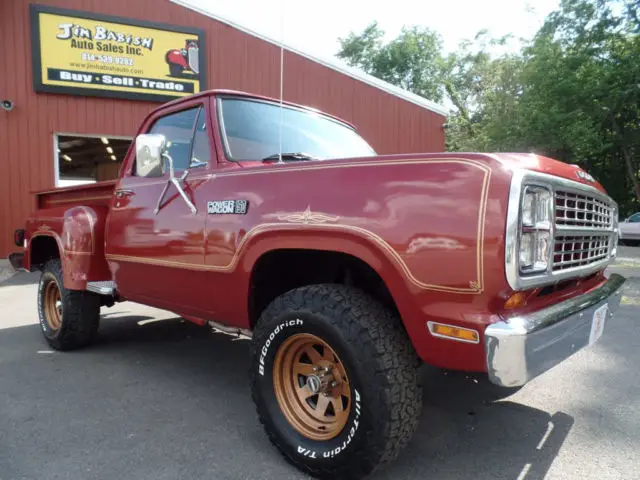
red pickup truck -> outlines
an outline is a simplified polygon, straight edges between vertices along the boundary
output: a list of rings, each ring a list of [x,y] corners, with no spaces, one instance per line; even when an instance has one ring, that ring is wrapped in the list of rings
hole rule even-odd
[[[413,436],[421,410],[420,362],[444,368],[486,373],[491,382],[504,387],[519,387],[596,341],[619,304],[624,277],[604,272],[615,257],[618,233],[618,207],[595,179],[578,167],[533,154],[446,153],[378,155],[349,123],[306,107],[233,91],[209,91],[160,106],[145,119],[115,181],[37,192],[35,213],[14,236],[25,251],[10,258],[15,267],[42,271],[38,294],[39,321],[46,341],[55,349],[66,350],[86,346],[97,336],[101,307],[128,300],[172,311],[193,322],[251,338],[251,389],[259,418],[273,444],[297,467],[312,475],[358,478],[394,458]]]

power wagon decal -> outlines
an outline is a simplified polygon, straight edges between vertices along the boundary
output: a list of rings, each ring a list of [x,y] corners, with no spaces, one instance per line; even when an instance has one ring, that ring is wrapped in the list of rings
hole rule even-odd
[[[248,200],[224,200],[222,201],[209,201],[207,205],[207,214],[246,214],[248,209]]]

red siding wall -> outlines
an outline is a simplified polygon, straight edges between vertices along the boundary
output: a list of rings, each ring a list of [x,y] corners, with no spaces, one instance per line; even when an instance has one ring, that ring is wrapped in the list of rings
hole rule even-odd
[[[13,250],[12,231],[24,224],[24,219],[31,211],[31,191],[50,187],[54,185],[53,132],[134,136],[140,121],[158,103],[34,93],[31,67],[29,9],[27,0],[0,0],[0,44],[3,48],[3,68],[0,74],[0,98],[14,100],[15,106],[12,112],[0,111],[0,259]],[[285,51],[284,99],[312,106],[341,117],[354,124],[379,153],[396,153],[438,151],[444,150],[443,117],[296,54]],[[35,3],[170,24],[197,27],[206,31],[207,73],[208,88],[229,88],[275,97],[279,97],[280,61],[279,48],[210,18],[163,0],[42,0]]]

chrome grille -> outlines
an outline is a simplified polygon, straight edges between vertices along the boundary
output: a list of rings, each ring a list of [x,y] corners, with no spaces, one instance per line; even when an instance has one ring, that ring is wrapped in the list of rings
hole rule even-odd
[[[577,190],[565,190],[561,188],[555,188],[555,221],[556,231],[552,267],[553,272],[588,266],[597,262],[608,259],[615,243],[611,241],[613,232],[615,209],[612,203],[606,197]]]
[[[585,266],[604,259],[608,258],[610,245],[610,236],[607,234],[603,235],[556,236],[555,240],[552,271],[559,271],[581,266]]]
[[[509,195],[505,242],[505,264],[507,281],[513,290],[524,290],[533,287],[555,283],[574,278],[588,276],[603,269],[615,258],[618,238],[618,214],[616,201],[593,186],[570,179],[533,171],[522,170],[514,172]],[[540,267],[528,270],[521,265],[525,253],[531,260],[531,254],[523,244],[524,234],[534,237],[535,259]],[[552,194],[552,200],[545,194],[535,197],[533,206],[527,198],[529,186],[535,189],[545,189]],[[544,259],[549,260],[545,266]]]
[[[613,217],[613,207],[608,203],[593,195],[582,193],[577,193],[561,190],[555,190],[555,196],[556,206],[555,210],[556,218],[556,226],[561,227],[580,227],[600,229],[608,229],[612,227]]]

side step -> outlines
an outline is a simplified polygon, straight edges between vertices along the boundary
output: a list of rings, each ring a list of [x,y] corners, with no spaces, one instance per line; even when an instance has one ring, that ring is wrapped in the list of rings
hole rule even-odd
[[[213,321],[209,321],[208,324],[213,329],[214,333],[217,332],[221,333],[241,339],[252,339],[252,332],[248,330],[236,327],[232,327]]]
[[[114,296],[115,291],[115,281],[98,281],[96,282],[87,282],[86,290],[95,293],[102,295]]]

